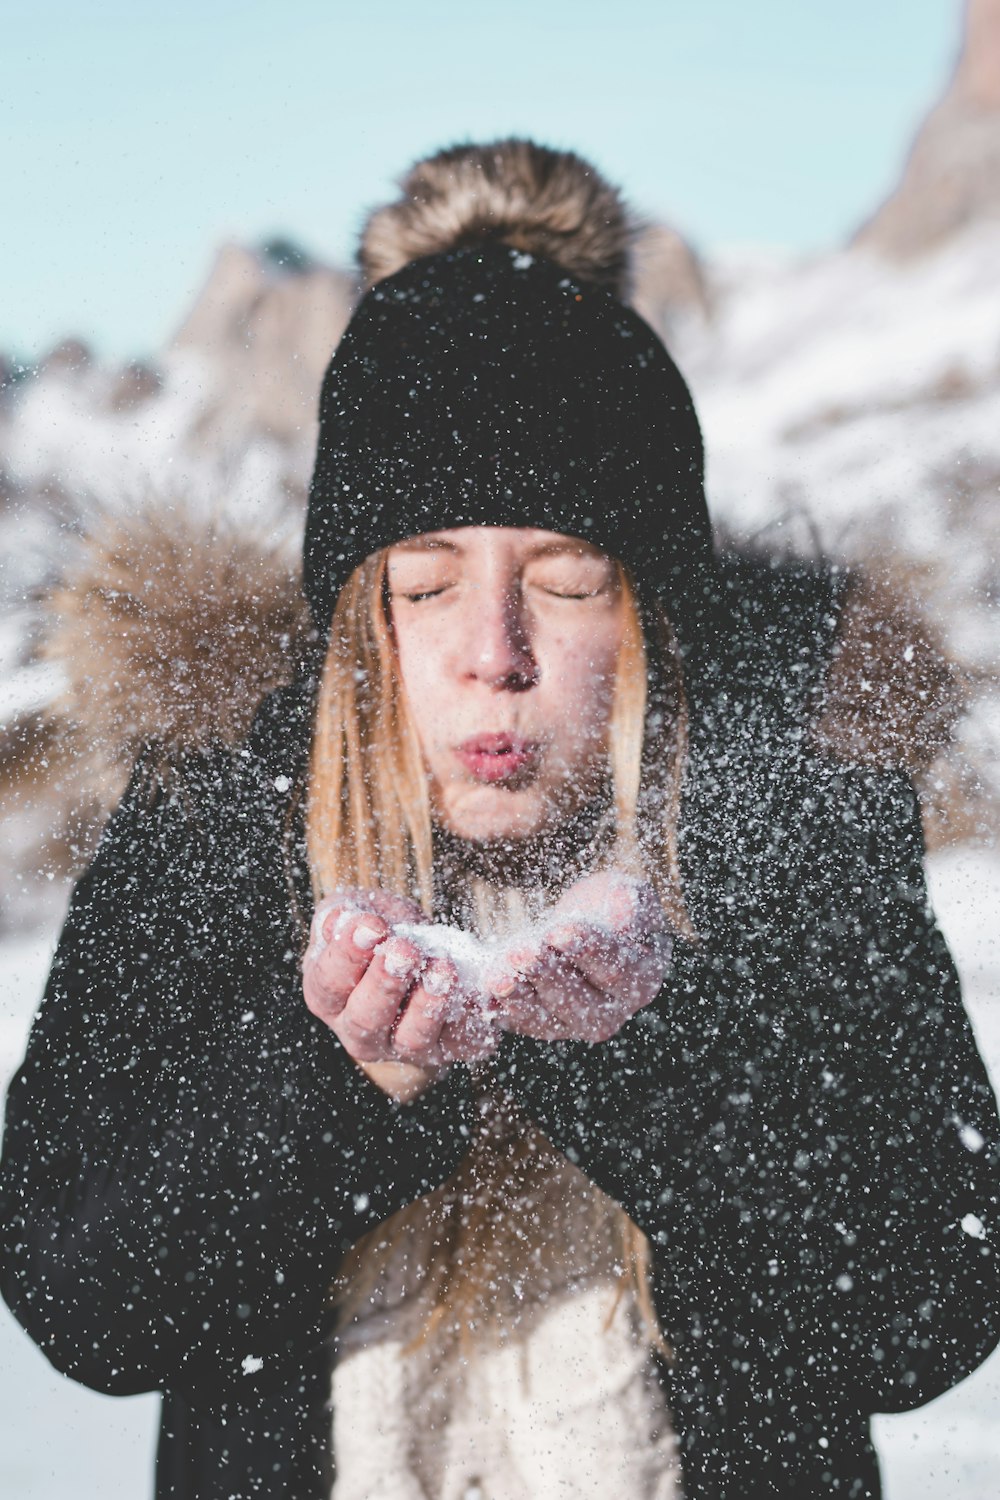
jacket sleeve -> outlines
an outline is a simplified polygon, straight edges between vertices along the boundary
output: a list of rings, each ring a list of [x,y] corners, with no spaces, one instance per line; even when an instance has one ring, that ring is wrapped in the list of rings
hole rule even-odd
[[[241,818],[226,813],[227,770],[210,756],[165,791],[138,772],[74,896],[26,1057],[9,1093],[2,1173],[2,1291],[13,1312],[58,1369],[97,1389],[115,1394],[169,1388],[202,1405],[282,1386],[331,1330],[328,1290],[343,1252],[366,1230],[449,1175],[466,1147],[464,1070],[454,1068],[412,1106],[397,1106],[369,1082],[301,1001],[297,947],[275,903],[258,897],[260,872],[233,831]]]
[[[654,1242],[668,1336],[682,1342],[694,1316],[727,1350],[767,1347],[792,1379],[814,1384],[870,1411],[901,1409],[930,1399],[973,1369],[1000,1338],[1000,1282],[996,1253],[1000,1140],[995,1102],[962,1005],[957,975],[927,903],[917,800],[902,776],[826,769],[786,800],[783,822],[776,809],[757,861],[759,884],[724,891],[721,907],[741,911],[739,921],[679,950],[673,974],[657,1002],[604,1045],[511,1043],[505,1055],[505,1079],[554,1142],[624,1206]]]

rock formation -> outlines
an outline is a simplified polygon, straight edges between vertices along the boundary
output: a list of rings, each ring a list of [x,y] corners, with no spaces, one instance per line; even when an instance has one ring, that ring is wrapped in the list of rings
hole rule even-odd
[[[929,251],[972,222],[1000,216],[1000,0],[967,0],[962,46],[956,68],[944,94],[917,134],[897,189],[857,235],[854,243],[901,261]]]
[[[708,313],[707,289],[702,267],[694,251],[678,232],[666,225],[654,223],[644,228],[637,237],[634,248],[632,273],[633,287],[632,302],[638,312],[662,335],[668,338],[679,320],[693,313],[702,316]]]
[[[354,296],[354,284],[347,274],[312,262],[289,246],[279,245],[256,251],[231,243],[221,248],[206,284],[173,341],[173,350],[197,353],[210,373],[214,387],[200,426],[200,436],[208,443],[238,440],[242,432],[268,436],[292,447],[312,445],[319,387],[329,356],[346,326]]]
[[[38,360],[37,371],[44,374],[61,374],[78,375],[91,369],[94,364],[94,355],[89,345],[82,340],[75,337],[70,337],[60,341]]]

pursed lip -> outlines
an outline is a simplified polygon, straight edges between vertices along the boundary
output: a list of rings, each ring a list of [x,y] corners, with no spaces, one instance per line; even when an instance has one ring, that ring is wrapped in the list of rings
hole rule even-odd
[[[480,733],[455,746],[454,754],[475,779],[488,783],[508,781],[533,768],[538,759],[540,748],[539,743],[508,732]]]

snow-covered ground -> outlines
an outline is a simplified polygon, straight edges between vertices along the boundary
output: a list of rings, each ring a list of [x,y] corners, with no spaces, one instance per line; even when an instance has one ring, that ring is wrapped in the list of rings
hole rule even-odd
[[[875,1436],[883,1464],[887,1500],[995,1500],[1000,1486],[1000,1351],[963,1384],[917,1412],[875,1419]],[[1000,854],[959,850],[939,854],[929,862],[932,901],[959,968],[968,1009],[996,1091],[1000,1091]]]
[[[137,1500],[150,1493],[157,1405],[155,1396],[120,1399],[97,1396],[55,1374],[4,1309],[0,1313],[0,1494],[13,1500]],[[876,1437],[884,1468],[887,1500],[996,1500],[1000,1462],[1000,1352],[963,1385],[916,1413],[876,1419]],[[969,1010],[992,1077],[1000,1086],[1000,854],[956,851],[939,854],[931,862],[931,895],[961,972]],[[51,953],[51,933],[0,947],[0,1078],[5,1082],[19,1059]]]
[[[159,1402],[156,1396],[114,1398],[98,1395],[56,1373],[0,1302],[0,1496],[7,1500],[137,1500],[152,1494],[153,1456]],[[45,933],[0,947],[0,1075],[4,1087],[19,1062],[51,957],[54,935]]]

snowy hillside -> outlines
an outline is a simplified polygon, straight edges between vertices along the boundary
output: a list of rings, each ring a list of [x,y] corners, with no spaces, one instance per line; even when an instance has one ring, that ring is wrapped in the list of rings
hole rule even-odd
[[[1000,578],[1000,301],[996,293],[996,268],[1000,261],[1000,223],[978,226],[929,257],[900,266],[858,248],[798,265],[733,263],[712,270],[713,314],[710,324],[688,330],[677,352],[694,385],[706,433],[710,494],[718,515],[740,534],[796,517],[801,540],[806,519],[828,550],[875,558],[889,545],[897,569],[919,569],[919,585],[946,623],[953,646],[985,665],[998,649],[997,597]]]

